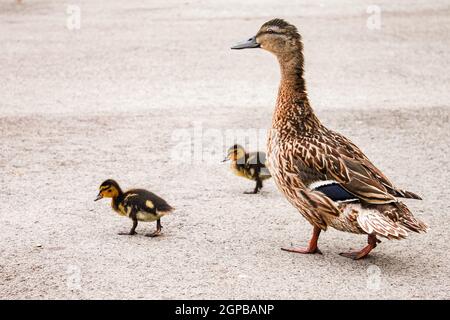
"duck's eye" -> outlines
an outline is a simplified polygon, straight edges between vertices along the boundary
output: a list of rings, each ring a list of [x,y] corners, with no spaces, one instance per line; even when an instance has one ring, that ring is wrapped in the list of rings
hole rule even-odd
[[[275,32],[273,30],[269,28],[268,30],[267,28],[267,32],[270,34],[273,34]]]

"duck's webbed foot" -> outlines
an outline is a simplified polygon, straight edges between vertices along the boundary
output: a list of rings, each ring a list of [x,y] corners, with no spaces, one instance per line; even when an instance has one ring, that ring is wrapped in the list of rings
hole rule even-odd
[[[151,233],[146,234],[147,237],[156,237],[161,235],[162,233],[162,226],[159,218],[157,221],[157,227],[156,231],[155,231]]]
[[[362,249],[358,251],[353,251],[341,253],[339,254],[342,256],[353,259],[353,260],[357,260],[365,258],[371,251],[373,249],[377,246],[377,243],[381,242],[381,241],[377,239],[375,235],[369,235],[368,238],[368,245],[366,246]]]
[[[307,246],[309,247],[295,247],[281,248],[281,250],[289,252],[305,254],[313,254],[317,253],[318,254],[322,254],[322,253],[317,246],[315,248],[311,247]]]
[[[316,254],[314,253],[322,254],[322,253],[319,249],[317,244],[318,240],[321,230],[319,227],[314,226],[313,233],[312,237],[308,245],[308,247],[298,247],[282,248],[280,249],[284,251],[291,252],[305,254]]]
[[[134,235],[137,233],[135,231],[132,231],[128,232],[119,232],[118,235]]]
[[[156,237],[161,235],[161,233],[162,235],[161,230],[157,230],[151,233],[147,233],[145,236],[150,237]]]

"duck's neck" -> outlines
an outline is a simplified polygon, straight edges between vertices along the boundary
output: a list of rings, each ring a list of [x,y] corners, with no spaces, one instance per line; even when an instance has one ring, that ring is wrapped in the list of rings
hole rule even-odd
[[[119,204],[123,199],[123,193],[120,189],[118,195],[114,196],[111,201],[111,206],[114,208],[112,209],[118,210],[118,206]]]
[[[302,50],[304,45],[299,41],[294,51],[278,56],[281,72],[281,81],[277,100],[277,104],[273,119],[273,127],[280,129],[289,127],[293,130],[299,131],[311,131],[321,125],[319,120],[315,115],[309,103],[304,76],[304,59]]]
[[[306,86],[304,78],[304,60],[303,53],[301,47],[292,52],[287,53],[277,57],[278,59],[281,71],[281,87],[292,92],[300,95],[302,94],[306,96],[307,95]]]

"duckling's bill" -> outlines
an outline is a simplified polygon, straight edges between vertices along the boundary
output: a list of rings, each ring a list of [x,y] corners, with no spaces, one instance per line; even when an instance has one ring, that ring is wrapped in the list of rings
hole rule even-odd
[[[256,36],[253,36],[247,40],[240,42],[235,45],[231,47],[231,49],[235,49],[237,50],[242,49],[255,48],[259,48],[260,46],[256,39]]]
[[[233,149],[229,149],[227,152],[227,154],[223,160],[222,161],[222,162],[226,162],[231,160],[232,159]]]

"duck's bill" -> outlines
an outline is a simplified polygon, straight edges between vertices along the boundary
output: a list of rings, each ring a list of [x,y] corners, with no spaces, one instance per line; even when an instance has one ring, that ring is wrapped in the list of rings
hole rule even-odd
[[[102,195],[98,195],[94,201],[97,201],[103,198],[103,196]]]
[[[231,155],[233,154],[229,153],[228,153],[222,162],[226,162],[231,160]]]
[[[255,48],[259,48],[260,46],[260,45],[256,40],[256,36],[253,37],[245,41],[239,43],[234,46],[231,47],[231,49],[244,49]]]

